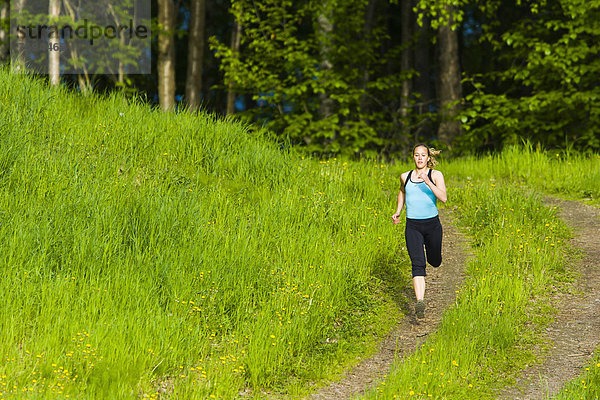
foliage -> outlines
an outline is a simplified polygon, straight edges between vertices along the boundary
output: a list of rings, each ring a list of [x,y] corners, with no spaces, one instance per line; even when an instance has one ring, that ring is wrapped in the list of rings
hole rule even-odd
[[[462,149],[485,146],[495,147],[504,143],[517,143],[524,138],[551,147],[562,147],[573,145],[577,148],[600,149],[600,139],[597,133],[600,128],[600,109],[597,105],[600,98],[600,86],[596,83],[600,72],[598,55],[600,48],[600,1],[572,0],[551,1],[518,1],[512,5],[488,4],[488,8],[481,10],[491,20],[502,20],[504,24],[489,22],[484,27],[484,33],[481,38],[489,43],[497,56],[496,70],[470,75],[466,80],[467,86],[473,90],[465,99],[469,105],[462,116],[466,132],[462,139]],[[501,13],[514,13],[516,8],[524,16],[516,19],[507,28]]]
[[[416,6],[414,7],[414,11],[418,16],[417,21],[419,24],[423,24],[423,20],[426,15],[429,19],[431,26],[435,29],[452,21],[451,29],[458,29],[464,18],[464,8],[469,2],[469,0],[418,0]]]
[[[131,73],[131,75],[150,72],[149,64],[150,28],[150,9],[135,7],[134,0],[124,0],[115,5],[106,0],[90,4],[65,2],[60,5],[60,17],[49,17],[47,2],[37,2],[23,3],[23,10],[13,13],[11,24],[22,29],[21,33],[12,35],[13,57],[16,61],[18,52],[24,53],[19,57],[26,61],[27,70],[45,74],[48,70],[48,39],[55,30],[60,36],[60,45],[54,49],[60,53],[61,74],[67,75],[74,74],[84,75],[87,80],[91,74],[114,76],[115,82],[120,69],[123,74]],[[123,29],[130,24],[133,28],[131,32]],[[17,36],[23,35],[22,41]],[[103,31],[100,27],[106,27]]]
[[[387,140],[398,142],[398,131],[412,121],[400,119],[397,112],[401,83],[411,77],[411,73],[386,73],[386,68],[399,53],[396,45],[388,51],[381,44],[388,39],[388,34],[377,22],[371,30],[365,30],[365,14],[368,0],[333,0],[322,2],[307,0],[295,2],[237,0],[232,2],[232,13],[243,29],[240,52],[234,52],[225,44],[213,37],[211,43],[222,63],[226,83],[231,83],[238,93],[245,93],[258,103],[258,108],[251,108],[244,113],[250,120],[262,123],[271,129],[292,139],[294,143],[304,143],[311,152],[365,154],[383,147]]]
[[[211,37],[212,51],[207,51],[203,73],[203,107],[223,113],[227,89],[231,86],[239,95],[243,117],[266,127],[313,152],[376,155],[391,155],[410,148],[413,141],[436,142],[432,132],[439,121],[439,104],[434,88],[441,78],[435,56],[435,40],[427,42],[429,60],[402,71],[402,53],[407,50],[415,56],[423,42],[417,39],[415,31],[405,46],[400,32],[403,22],[398,0],[259,1],[241,0],[207,3],[207,36]],[[417,22],[435,30],[452,16],[453,28],[461,32],[461,60],[464,71],[463,135],[452,148],[464,154],[472,149],[496,149],[528,139],[548,147],[600,148],[597,132],[600,124],[598,101],[600,89],[595,81],[599,73],[600,6],[597,0],[484,0],[419,0],[414,2],[411,26]],[[93,69],[111,70],[116,61],[106,57],[99,59],[89,52],[76,54],[68,51],[63,54],[62,65],[77,70],[86,62],[96,58],[96,65],[88,65],[89,84],[98,92],[117,90],[145,95],[150,103],[157,101],[156,67],[152,75],[129,75],[120,85],[112,75],[93,75]],[[176,49],[176,96],[181,100],[185,87],[189,1],[178,2]],[[150,52],[139,53],[117,42],[97,51],[117,55],[125,68]],[[239,52],[232,51],[229,45],[232,17],[242,24],[242,44]],[[103,0],[106,10],[111,3],[116,13],[111,19],[122,20],[125,3],[117,5]],[[407,102],[402,102],[402,86],[408,83],[416,85]],[[63,82],[75,88],[80,84],[76,76],[64,75]],[[65,8],[61,23],[74,22]],[[417,74],[427,75],[429,88],[417,79]],[[43,62],[47,56],[43,51],[38,59]],[[159,31],[154,17],[153,33]],[[80,10],[74,9],[72,14],[83,15]]]

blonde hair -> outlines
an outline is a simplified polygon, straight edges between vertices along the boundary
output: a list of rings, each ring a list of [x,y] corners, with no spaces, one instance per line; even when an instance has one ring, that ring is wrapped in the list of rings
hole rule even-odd
[[[438,161],[434,158],[442,152],[425,144],[418,144],[413,147],[413,154],[414,156],[414,151],[419,147],[423,147],[427,149],[429,160],[427,163],[427,168],[431,168],[435,167],[438,163]]]

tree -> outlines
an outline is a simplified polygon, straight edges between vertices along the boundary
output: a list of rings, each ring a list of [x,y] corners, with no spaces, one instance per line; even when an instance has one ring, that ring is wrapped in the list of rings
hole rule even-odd
[[[401,1],[401,38],[402,42],[401,65],[401,70],[405,73],[413,69],[413,64],[411,54],[412,31],[411,27],[413,19],[412,16],[412,9],[410,1]],[[409,99],[412,87],[411,80],[407,79],[403,81],[402,86],[400,104],[400,113],[402,118],[407,118],[409,111]]]
[[[11,62],[15,71],[17,72],[22,71],[25,67],[25,60],[23,52],[24,43],[23,38],[19,37],[15,32],[11,30],[10,32],[11,48]],[[21,14],[25,7],[26,0],[16,0],[10,5],[14,5],[13,9],[8,12],[10,12],[11,28],[19,23],[19,18]]]
[[[363,31],[363,36],[367,42],[372,36],[376,19],[376,11],[378,6],[379,0],[369,0],[366,11],[365,16]],[[361,89],[366,90],[368,83],[371,81],[370,70],[366,64],[360,66],[362,73],[362,82]],[[367,98],[363,97],[361,100],[361,112],[368,112],[365,107],[368,107],[369,103]]]
[[[59,33],[56,29],[50,33],[50,37],[48,49],[48,72],[51,85],[58,85],[60,82],[60,44]],[[60,16],[61,4],[61,0],[49,0],[49,15],[50,25],[55,24]]]
[[[206,0],[190,0],[190,23],[188,35],[188,57],[185,98],[188,107],[192,110],[196,110],[200,105],[201,100],[204,56],[205,30]]]
[[[320,64],[320,72],[324,75],[331,74],[334,66],[332,58],[332,47],[334,42],[333,37],[333,15],[335,2],[330,0],[328,1],[323,1],[318,11],[316,26],[316,40],[319,46]],[[334,103],[329,93],[322,91],[319,94],[319,113],[321,119],[327,119],[334,113]]]
[[[484,38],[499,56],[495,65],[495,70],[472,73],[467,82],[474,91],[466,96],[468,107],[461,115],[468,131],[461,140],[462,147],[499,147],[506,143],[517,143],[524,139],[539,143],[547,147],[573,146],[582,149],[600,149],[600,109],[597,105],[600,98],[598,55],[600,51],[600,0],[553,0],[543,1],[532,0],[513,4],[489,5],[479,9],[489,18],[484,27]],[[521,18],[513,18],[516,11]]]
[[[173,110],[175,107],[175,15],[175,8],[172,0],[158,0],[158,59],[157,63],[158,81],[158,91],[160,107],[164,110]]]
[[[418,0],[415,9],[418,13],[418,22],[421,27],[428,18],[433,29],[437,29],[438,49],[438,113],[440,122],[437,131],[438,140],[447,147],[451,148],[455,140],[461,133],[461,125],[459,121],[459,112],[462,99],[461,72],[458,36],[457,32],[463,20],[464,14],[464,6],[468,4],[470,0]]]
[[[450,149],[455,138],[459,136],[461,127],[457,118],[460,107],[460,101],[462,97],[461,80],[461,73],[457,30],[454,24],[454,7],[447,5],[445,7],[448,17],[447,21],[439,26],[438,30],[439,50],[439,87],[440,109],[440,123],[438,129],[438,139]]]
[[[83,93],[88,93],[92,88],[90,79],[90,75],[88,71],[87,64],[84,59],[80,56],[78,49],[74,46],[69,46],[71,57],[70,62],[75,65],[81,66],[81,73],[77,73],[77,78],[80,91]],[[77,20],[77,15],[80,10],[76,10],[69,0],[63,0],[63,4],[65,8],[66,14],[71,18],[73,22]]]
[[[432,121],[428,116],[431,112],[431,108],[434,96],[431,81],[431,59],[430,54],[432,47],[429,19],[425,16],[422,20],[422,24],[415,24],[415,46],[413,47],[414,55],[414,63],[415,75],[413,79],[413,94],[416,98],[416,104],[415,113],[419,116],[420,123],[415,128],[415,137],[431,137],[432,129]]]
[[[116,88],[125,91],[130,91],[131,82],[127,74],[141,73],[145,72],[149,73],[151,69],[146,67],[148,59],[147,52],[150,46],[149,35],[138,36],[140,35],[119,34],[117,38],[108,41],[102,50],[106,52],[106,59],[110,60],[103,65],[105,74],[113,81]],[[150,13],[144,5],[144,0],[101,0],[106,9],[105,21],[108,25],[123,26],[131,23],[135,26],[147,27],[150,23]]]
[[[234,20],[232,32],[231,37],[231,50],[232,54],[238,54],[240,49],[241,29],[241,24],[236,20]],[[233,86],[233,82],[229,81],[227,85],[227,93],[226,114],[229,115],[233,114],[235,111],[235,92]]]
[[[400,71],[400,43],[389,40],[385,22],[387,15],[375,12],[375,0],[282,1],[268,0],[257,2],[246,0],[234,0],[231,9],[235,19],[242,27],[239,51],[212,36],[210,45],[222,62],[226,86],[232,87],[239,93],[254,101],[242,114],[250,119],[265,126],[295,143],[304,145],[309,151],[322,153],[341,152],[351,154],[380,151],[384,142],[398,142],[399,121],[397,116],[403,80],[410,79],[412,74]]]
[[[10,0],[2,0],[0,3],[0,64],[8,63],[9,57],[9,51],[10,45],[9,38],[10,22],[9,18]]]

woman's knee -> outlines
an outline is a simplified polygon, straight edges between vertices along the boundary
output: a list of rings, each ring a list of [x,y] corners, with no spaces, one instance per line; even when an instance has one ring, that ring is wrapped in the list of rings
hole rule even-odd
[[[436,268],[440,266],[442,262],[442,260],[441,256],[439,257],[435,257],[437,258],[433,259],[434,260],[428,259],[428,262],[431,266]]]

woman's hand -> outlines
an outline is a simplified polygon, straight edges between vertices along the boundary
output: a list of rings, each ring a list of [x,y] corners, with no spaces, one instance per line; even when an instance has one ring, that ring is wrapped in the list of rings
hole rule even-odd
[[[395,225],[396,224],[400,222],[399,216],[401,214],[398,212],[392,215],[392,219]]]
[[[416,177],[422,180],[429,186],[433,183],[429,178],[428,174],[424,172],[420,172],[418,176]]]

